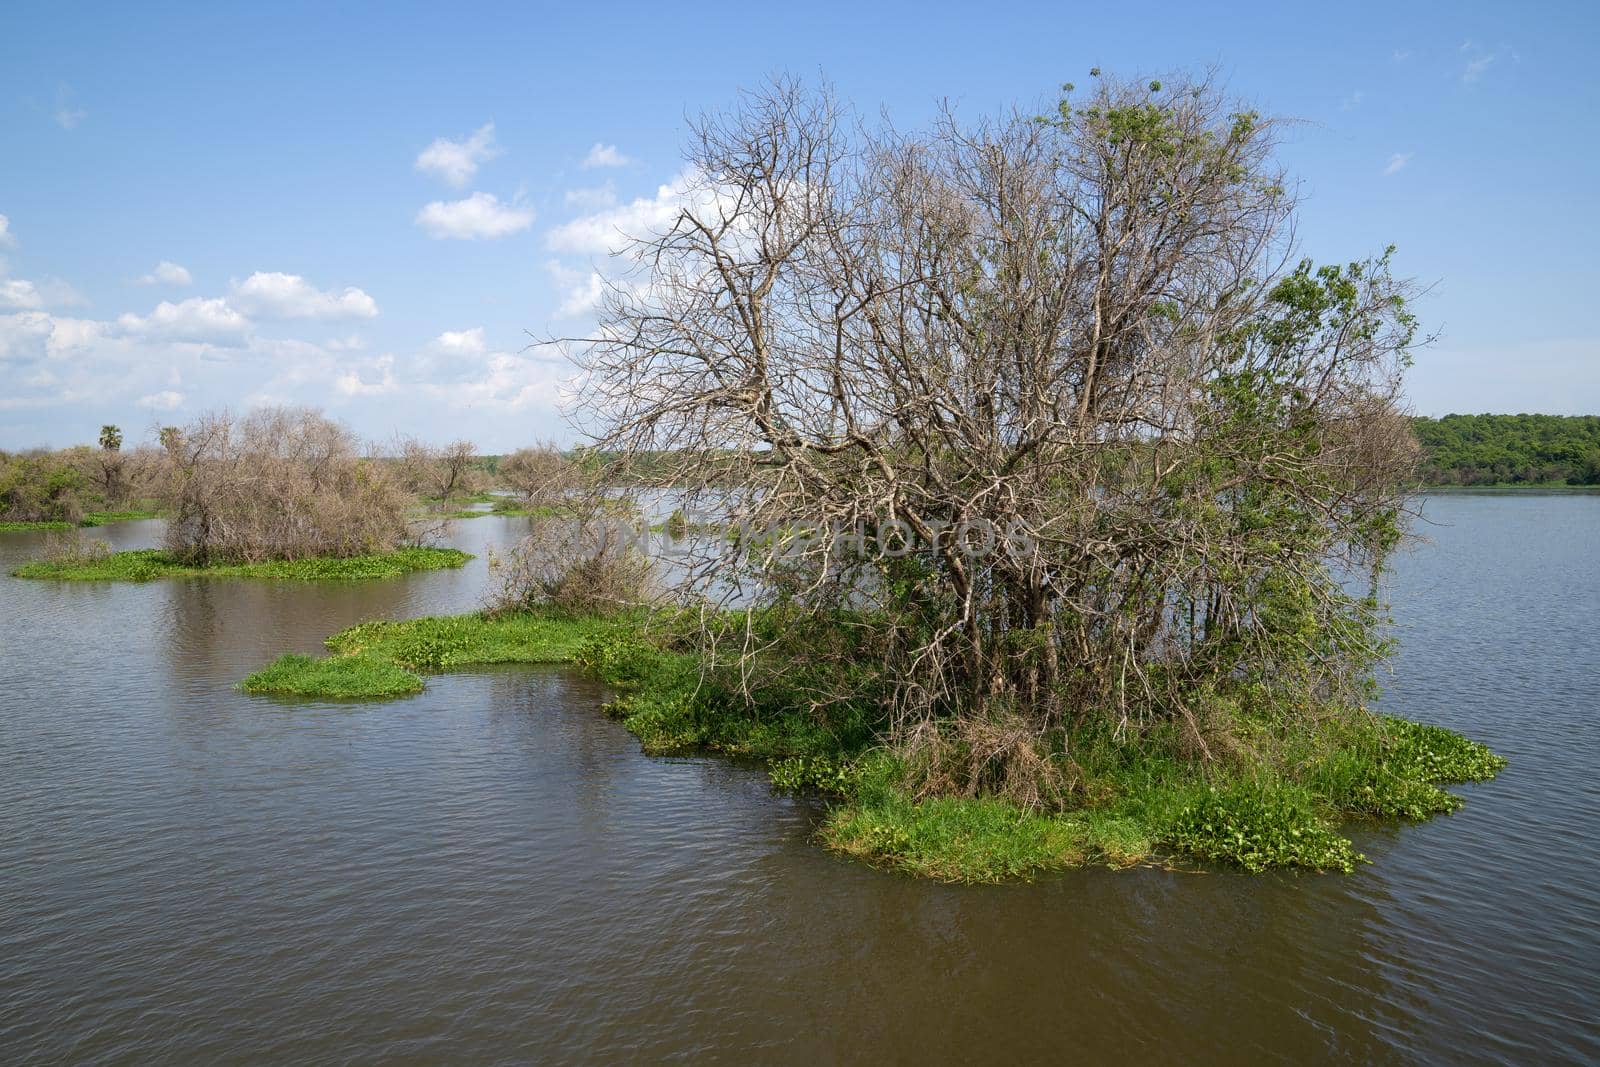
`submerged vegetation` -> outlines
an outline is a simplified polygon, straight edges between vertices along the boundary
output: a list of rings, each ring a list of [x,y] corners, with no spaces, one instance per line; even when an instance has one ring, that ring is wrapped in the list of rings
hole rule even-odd
[[[107,548],[70,547],[18,567],[12,574],[22,578],[88,581],[146,581],[155,579],[185,577],[214,577],[292,580],[359,580],[389,578],[413,572],[460,567],[473,556],[452,548],[419,547],[405,548],[390,552],[341,557],[317,557],[232,564],[228,563],[195,564],[162,549],[133,550],[113,553]]]
[[[882,709],[864,700],[822,718],[806,705],[804,677],[765,687],[759,707],[747,706],[738,679],[711,671],[692,647],[690,620],[676,613],[635,611],[607,617],[544,610],[363,623],[328,638],[329,657],[285,656],[240,683],[247,692],[309,698],[384,698],[420,691],[426,674],[504,663],[574,663],[615,687],[620,695],[607,707],[652,755],[715,753],[761,761],[779,790],[817,789],[833,800],[819,835],[827,846],[881,866],[942,880],[991,882],[1092,863],[1124,866],[1148,862],[1211,861],[1257,871],[1279,866],[1349,871],[1362,859],[1339,827],[1351,819],[1419,819],[1455,809],[1462,801],[1439,785],[1491,778],[1505,763],[1482,746],[1444,729],[1353,710],[1308,730],[1263,708],[1218,704],[1207,727],[1214,745],[1226,734],[1233,746],[1227,759],[1206,763],[1192,758],[1193,739],[1174,726],[1128,743],[1087,728],[1069,734],[1060,765],[1071,774],[1061,801],[1046,811],[967,789],[945,796],[929,792],[886,738]],[[862,678],[864,694],[873,688],[870,670]]]

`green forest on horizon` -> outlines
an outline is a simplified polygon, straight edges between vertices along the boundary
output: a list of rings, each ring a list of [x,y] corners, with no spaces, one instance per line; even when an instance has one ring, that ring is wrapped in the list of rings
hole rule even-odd
[[[1423,450],[1421,481],[1430,486],[1600,485],[1600,415],[1564,416],[1534,414],[1451,414],[1439,418],[1413,417],[1413,427]]]

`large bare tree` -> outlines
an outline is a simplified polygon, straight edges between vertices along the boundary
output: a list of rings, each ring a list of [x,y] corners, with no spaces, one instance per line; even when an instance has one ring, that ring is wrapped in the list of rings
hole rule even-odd
[[[607,454],[650,455],[694,505],[772,536],[705,541],[684,591],[744,608],[743,626],[706,614],[711,658],[740,670],[752,690],[764,683],[762,646],[817,635],[855,625],[881,670],[881,697],[900,742],[963,752],[970,781],[1006,774],[1051,732],[1100,718],[1120,732],[1172,716],[1194,722],[1219,689],[1251,682],[1328,702],[1355,694],[1380,648],[1371,598],[1349,590],[1349,567],[1372,568],[1396,537],[1400,484],[1414,447],[1397,407],[1414,325],[1386,259],[1320,269],[1295,257],[1292,189],[1274,162],[1275,125],[1202,81],[1165,86],[1098,80],[1084,99],[1070,89],[1046,116],[1021,111],[971,123],[948,111],[925,133],[862,129],[828,94],[781,80],[695,127],[683,209],[664,232],[636,234],[604,302],[599,336],[571,346],[586,372],[587,427]],[[812,694],[819,708],[842,695],[823,684]]]

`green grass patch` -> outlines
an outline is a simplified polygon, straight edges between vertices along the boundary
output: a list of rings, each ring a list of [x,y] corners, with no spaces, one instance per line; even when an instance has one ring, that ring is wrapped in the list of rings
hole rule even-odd
[[[40,530],[65,530],[73,528],[73,524],[63,521],[0,521],[0,532],[14,532]]]
[[[433,673],[499,664],[545,664],[570,662],[580,648],[631,624],[631,620],[610,620],[545,613],[527,613],[493,616],[479,614],[398,621],[369,621],[339,632],[325,641],[332,655],[321,657],[287,654],[239,684],[247,692],[317,698],[387,697],[420,691],[425,686],[419,672]]]
[[[435,617],[396,622],[376,621],[359,624],[332,636],[326,642],[329,649],[340,656],[364,656],[391,661],[412,669],[436,672],[467,667],[511,663],[540,664],[569,662],[580,648],[593,639],[628,625],[626,621],[561,615],[554,613],[523,613],[492,616],[481,614]]]
[[[389,661],[374,657],[362,656],[315,657],[297,654],[285,654],[268,666],[246,677],[239,686],[248,693],[335,699],[394,697],[419,692],[424,687],[420,676]]]
[[[1025,810],[997,796],[915,796],[903,761],[884,745],[874,701],[815,710],[807,704],[806,664],[770,678],[752,704],[675,641],[671,617],[641,613],[614,619],[569,616],[546,611],[497,616],[473,615],[361,624],[328,638],[329,658],[287,656],[243,682],[245,690],[315,697],[387,696],[417,691],[423,674],[500,663],[574,663],[620,691],[608,708],[651,754],[715,753],[761,761],[777,791],[817,790],[831,800],[819,837],[827,847],[886,869],[953,882],[1000,882],[1088,864],[1122,867],[1143,863],[1214,864],[1256,872],[1277,868],[1348,872],[1364,860],[1340,828],[1357,819],[1421,819],[1456,809],[1462,801],[1440,785],[1493,778],[1506,761],[1453,731],[1352,709],[1317,720],[1248,706],[1248,694],[1218,699],[1205,726],[1211,758],[1196,758],[1194,738],[1173,722],[1154,726],[1130,739],[1086,727],[1058,736],[1054,756],[1071,786],[1055,810]]]
[[[184,563],[161,549],[134,550],[60,561],[39,560],[24,564],[13,571],[14,576],[25,578],[82,581],[141,581],[179,577],[216,577],[285,580],[361,580],[390,578],[413,572],[460,567],[473,556],[455,549],[420,547],[385,553],[338,558],[329,557],[242,564],[195,565]]]
[[[132,509],[128,510],[106,510],[85,512],[76,523],[60,520],[28,521],[0,521],[0,532],[40,530],[67,530],[76,527],[97,527],[120,521],[157,518],[162,517],[162,512],[149,509]]]
[[[132,509],[130,510],[95,511],[84,513],[78,525],[82,527],[96,527],[122,521],[155,519],[164,517],[164,512],[152,509]]]

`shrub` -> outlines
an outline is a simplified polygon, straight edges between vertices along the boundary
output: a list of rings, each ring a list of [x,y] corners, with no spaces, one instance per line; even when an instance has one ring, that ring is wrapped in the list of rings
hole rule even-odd
[[[533,509],[558,505],[582,482],[581,471],[577,463],[553,444],[542,443],[532,447],[520,449],[502,460],[497,470],[501,482],[516,495],[524,508]]]
[[[504,555],[490,555],[490,569],[497,583],[488,603],[492,612],[521,611],[548,605],[573,613],[610,615],[648,602],[656,591],[653,562],[635,547],[632,525],[597,508],[582,507],[570,514],[534,517],[530,533]]]
[[[171,515],[165,544],[173,557],[190,564],[239,563],[319,557],[344,557],[391,551],[411,538],[407,521],[408,497],[380,465],[360,458],[351,431],[310,409],[263,408],[238,419],[226,412],[204,417],[168,440],[169,463],[165,497]]]

